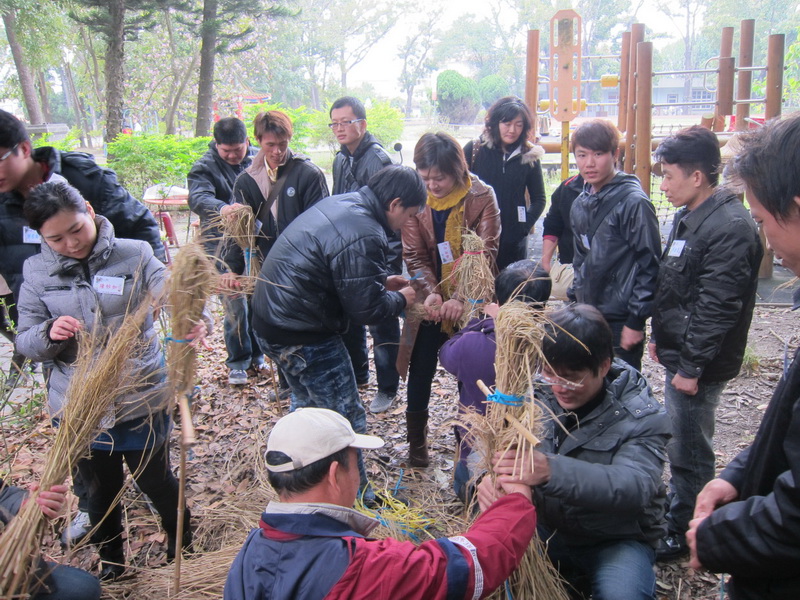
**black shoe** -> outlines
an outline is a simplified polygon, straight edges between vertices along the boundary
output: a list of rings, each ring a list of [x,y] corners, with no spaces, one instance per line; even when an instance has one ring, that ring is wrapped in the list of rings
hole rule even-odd
[[[660,539],[656,551],[656,560],[659,562],[671,562],[689,556],[689,549],[685,542],[685,538],[676,534],[671,533]]]
[[[99,578],[102,581],[112,582],[120,578],[125,573],[126,568],[123,564],[101,562],[101,568]]]

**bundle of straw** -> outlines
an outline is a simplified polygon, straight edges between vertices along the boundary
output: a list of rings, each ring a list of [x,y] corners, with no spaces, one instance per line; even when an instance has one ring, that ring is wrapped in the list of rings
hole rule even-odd
[[[253,293],[258,275],[261,267],[256,244],[256,220],[251,207],[247,205],[239,205],[232,208],[225,216],[219,215],[213,220],[223,234],[223,243],[228,240],[237,245],[243,252],[245,264],[244,272],[241,277],[242,293],[249,295]]]
[[[142,326],[152,307],[152,301],[144,301],[134,312],[127,315],[118,329],[112,333],[98,330],[78,333],[79,348],[74,370],[66,396],[69,400],[60,416],[60,423],[53,446],[47,456],[45,469],[40,481],[40,490],[48,490],[54,485],[62,484],[78,461],[86,455],[90,445],[99,432],[101,420],[113,406],[115,398],[136,385],[131,370],[136,355],[144,346],[141,336]],[[38,492],[34,493],[0,538],[0,588],[4,597],[25,597],[33,583],[39,560],[41,541],[47,526],[46,518],[34,500]]]
[[[462,236],[462,253],[456,262],[450,276],[449,287],[454,290],[452,296],[461,300],[465,303],[466,309],[457,325],[462,328],[473,318],[482,314],[484,307],[494,299],[494,276],[491,265],[491,257],[482,238],[472,230],[466,230]]]

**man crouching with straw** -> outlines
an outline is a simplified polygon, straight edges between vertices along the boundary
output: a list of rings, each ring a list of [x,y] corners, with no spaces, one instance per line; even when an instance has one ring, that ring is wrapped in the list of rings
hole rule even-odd
[[[572,597],[612,598],[616,600],[655,599],[655,546],[665,530],[664,517],[665,490],[662,474],[670,426],[668,417],[640,373],[613,356],[611,330],[601,314],[591,306],[576,304],[550,314],[542,347],[544,364],[536,377],[537,399],[552,419],[544,427],[539,449],[523,453],[495,453],[494,462],[498,485],[514,481],[532,486],[539,518],[538,531],[540,538],[547,541],[547,555],[573,589]],[[479,498],[484,502],[491,500],[491,488],[479,487]]]

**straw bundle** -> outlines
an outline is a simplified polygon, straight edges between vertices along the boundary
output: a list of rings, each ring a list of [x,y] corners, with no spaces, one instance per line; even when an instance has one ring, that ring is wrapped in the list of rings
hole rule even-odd
[[[226,216],[218,215],[214,220],[223,234],[223,243],[229,240],[240,248],[244,254],[245,267],[241,277],[242,293],[249,295],[253,293],[261,267],[256,244],[256,220],[251,207],[247,205],[233,206]]]
[[[131,358],[143,347],[141,336],[142,325],[152,309],[152,302],[144,301],[134,312],[127,315],[118,329],[112,333],[105,331],[80,332],[78,336],[79,348],[75,368],[66,396],[69,400],[60,416],[60,425],[52,448],[48,453],[45,469],[40,481],[40,490],[48,490],[54,485],[63,483],[78,460],[85,456],[91,442],[98,434],[102,418],[113,408],[115,399],[137,383],[132,379],[131,366],[136,361]],[[47,526],[46,519],[35,500],[35,491],[0,538],[0,588],[4,598],[25,597],[33,583],[34,574],[39,562],[41,540]]]
[[[491,265],[491,257],[486,248],[485,242],[479,235],[467,229],[462,236],[462,253],[456,262],[449,278],[449,285],[453,290],[452,296],[461,300],[465,303],[466,310],[457,325],[462,328],[473,318],[482,314],[484,307],[494,299],[494,276]]]

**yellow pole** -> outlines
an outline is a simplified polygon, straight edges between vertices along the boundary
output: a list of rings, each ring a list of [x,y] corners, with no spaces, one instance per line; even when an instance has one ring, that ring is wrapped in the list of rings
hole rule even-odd
[[[569,139],[570,121],[562,121],[561,158],[561,163],[562,167],[561,172],[561,181],[566,180],[569,176]]]

